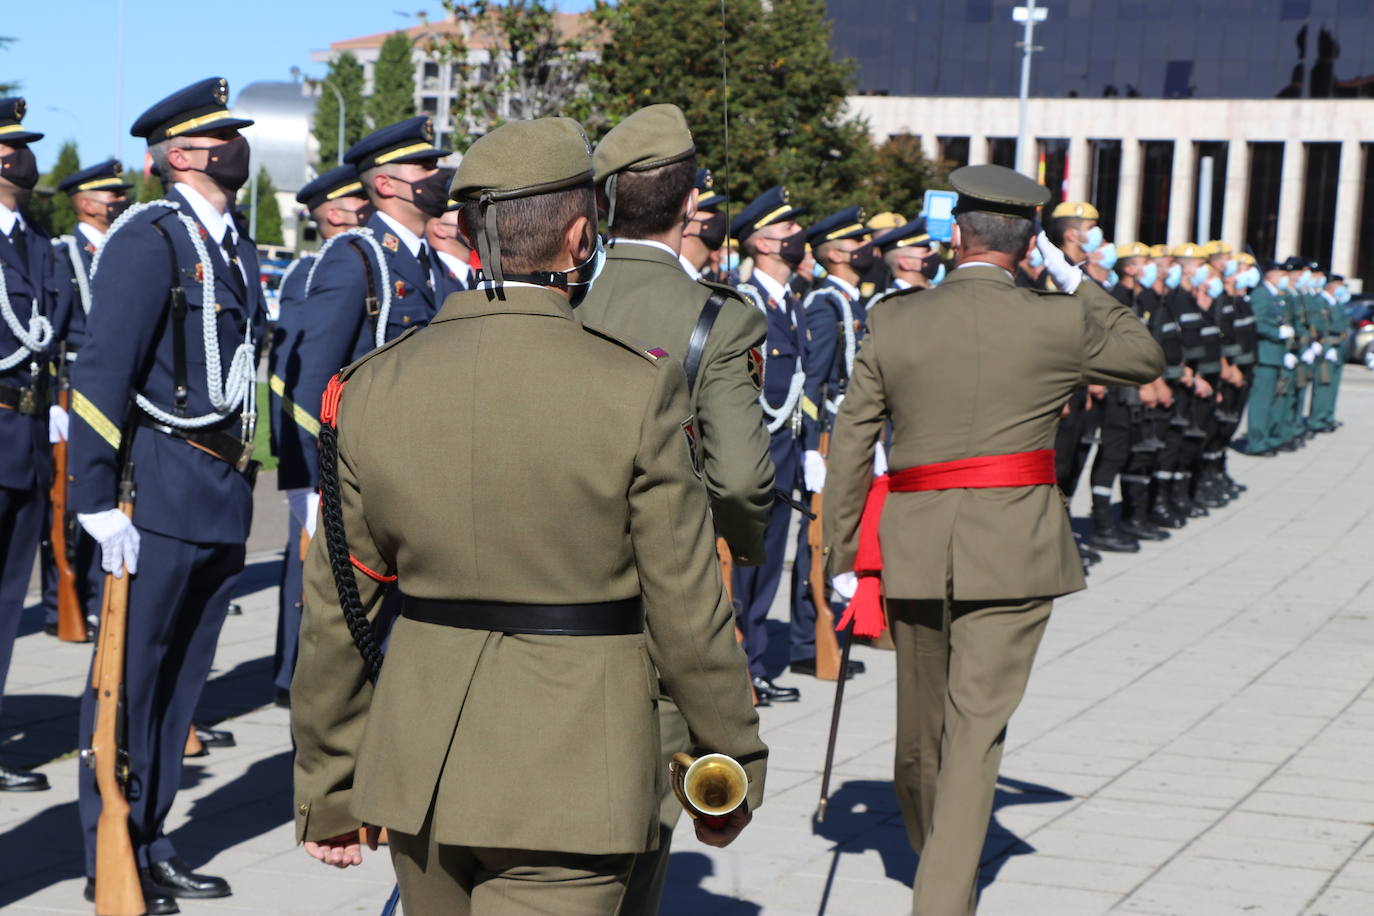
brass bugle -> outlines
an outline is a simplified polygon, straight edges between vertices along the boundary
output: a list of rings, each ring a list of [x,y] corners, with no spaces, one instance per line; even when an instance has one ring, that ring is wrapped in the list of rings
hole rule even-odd
[[[702,819],[710,826],[717,829],[724,826],[730,814],[745,802],[749,781],[744,769],[735,759],[723,754],[708,754],[695,759],[684,753],[676,753],[670,762],[669,773],[673,790],[689,816]]]

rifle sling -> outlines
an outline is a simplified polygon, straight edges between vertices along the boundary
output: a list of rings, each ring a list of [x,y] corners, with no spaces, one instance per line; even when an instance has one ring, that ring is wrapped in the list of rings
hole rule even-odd
[[[371,262],[362,248],[354,239],[349,239],[348,245],[358,256],[362,264],[365,276],[366,293],[364,303],[374,340],[375,338],[380,310],[378,293],[373,268]]]
[[[167,246],[170,266],[170,308],[172,320],[173,350],[173,373],[175,412],[179,415],[185,415],[189,397],[185,327],[188,304],[185,289],[181,283],[175,248],[169,234],[154,221],[153,226]],[[211,303],[203,303],[201,307],[210,308]]]
[[[688,348],[683,364],[688,383],[689,393],[694,392],[697,377],[707,341],[711,330],[726,298],[720,290],[713,290],[703,306],[689,340]]]

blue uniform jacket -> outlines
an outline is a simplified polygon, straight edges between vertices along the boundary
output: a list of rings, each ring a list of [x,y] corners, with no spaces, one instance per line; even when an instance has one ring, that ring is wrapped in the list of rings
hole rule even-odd
[[[184,330],[187,359],[188,417],[211,413],[201,321],[205,307],[214,308],[223,372],[250,325],[258,338],[266,315],[254,244],[241,234],[236,253],[249,279],[241,299],[222,250],[199,226],[214,269],[216,303],[204,303],[194,243],[172,209],[158,207],[143,211],[107,239],[92,285],[92,309],[87,321],[89,338],[73,368],[69,500],[75,511],[88,514],[116,506],[120,446],[141,411],[132,402],[137,391],[165,410],[174,408],[174,325],[170,313],[170,290],[174,274],[186,293],[189,307]],[[253,506],[248,478],[229,464],[180,439],[146,428],[135,429],[132,451],[137,491],[135,524],[150,531],[191,542],[242,544],[248,536]],[[238,412],[213,428],[239,435],[242,421]],[[194,219],[194,211],[175,189],[167,197]],[[173,262],[158,226],[170,237],[176,255]]]
[[[282,403],[284,384],[278,366],[281,354],[286,350],[285,341],[287,334],[285,324],[290,320],[287,316],[296,309],[303,307],[307,278],[317,258],[316,253],[307,253],[298,258],[287,270],[279,289],[280,310],[269,354],[268,372],[269,378],[269,399],[270,447],[272,455],[282,463],[284,447],[298,447],[300,439],[288,429],[289,435],[282,436],[282,421],[284,412],[290,412],[296,421],[305,425],[310,431],[311,438],[318,437],[317,411],[296,412],[294,402]],[[286,463],[300,462],[298,454]]]
[[[47,390],[47,364],[50,353],[55,351],[60,321],[57,284],[52,267],[52,245],[48,237],[30,223],[25,231],[28,252],[28,269],[24,267],[19,253],[4,234],[0,234],[0,262],[12,310],[20,325],[27,330],[34,302],[38,302],[39,312],[50,320],[54,327],[53,340],[47,352],[39,352],[23,359],[16,365],[0,372],[0,385],[23,390],[34,384],[33,364],[39,367],[37,382],[39,392]],[[17,410],[0,407],[0,486],[20,490],[47,488],[51,473],[47,410],[40,410],[34,415],[20,414]],[[0,360],[14,353],[22,346],[5,321],[0,321]]]
[[[322,394],[333,374],[375,348],[374,327],[366,311],[367,275],[360,254],[368,258],[375,286],[381,283],[371,246],[360,238],[339,238],[314,266],[313,281],[297,307],[288,308],[283,300],[270,379],[278,452],[278,485],[280,489],[318,488],[317,463],[318,417]],[[446,289],[445,281],[436,281],[434,290],[426,283],[420,264],[377,213],[372,215],[367,224],[380,245],[388,267],[392,300],[385,334],[388,341],[412,327],[426,325],[436,313]],[[432,273],[442,273],[431,264]],[[297,273],[310,271],[304,265]]]
[[[96,251],[95,247],[78,231],[73,237],[76,244],[74,248],[62,240],[53,240],[53,259],[57,293],[57,310],[58,320],[54,322],[56,337],[66,345],[69,354],[76,354],[85,345],[87,338],[86,317],[75,275],[75,270],[82,270],[88,279]]]
[[[775,409],[784,406],[797,365],[807,367],[808,349],[805,325],[801,319],[801,305],[789,293],[784,303],[772,298],[762,286],[745,280],[738,287],[764,303],[767,326],[763,386],[763,394],[768,404]],[[808,412],[805,406],[808,397],[818,397],[822,373],[808,371],[806,383],[802,391],[802,442],[819,437],[818,413]],[[798,442],[790,418],[771,434],[770,449],[776,467],[785,467],[788,453],[797,447]],[[790,482],[780,479],[776,482],[780,488],[788,489]]]
[[[836,282],[827,277],[822,279],[808,299],[810,303],[806,317],[808,331],[817,371],[822,373],[818,387],[826,400],[833,402],[842,394],[848,379],[845,339],[843,328],[845,317],[841,300],[848,302],[850,313],[850,327],[855,339],[856,349],[863,336],[866,313],[861,297],[849,298],[849,294]],[[821,427],[827,429],[833,425],[834,413],[824,416]],[[817,449],[818,440],[806,442],[806,449]],[[810,380],[812,366],[808,363],[808,388],[812,387]]]

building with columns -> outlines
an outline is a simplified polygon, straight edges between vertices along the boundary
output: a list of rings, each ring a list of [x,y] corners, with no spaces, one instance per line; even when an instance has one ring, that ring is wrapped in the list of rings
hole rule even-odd
[[[1324,0],[1203,0],[1182,4],[1158,0],[1130,0],[1109,4],[1039,0],[1049,15],[1036,29],[1028,123],[1038,174],[1059,199],[1089,200],[1099,208],[1105,229],[1117,242],[1178,243],[1219,238],[1264,257],[1302,254],[1352,278],[1374,279],[1374,4]],[[918,136],[927,156],[956,165],[991,162],[1011,166],[1015,159],[1022,27],[1011,18],[1015,0],[946,4],[932,0],[828,0],[836,52],[859,62],[860,94],[850,98],[850,109],[867,120],[876,143],[895,135]]]

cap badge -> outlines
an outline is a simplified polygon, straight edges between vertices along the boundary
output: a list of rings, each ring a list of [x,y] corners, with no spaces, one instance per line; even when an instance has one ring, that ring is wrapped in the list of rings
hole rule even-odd
[[[434,138],[434,131],[433,124],[431,119],[426,118],[426,119],[423,123],[422,132],[424,139],[429,142],[433,142]]]
[[[213,93],[213,97],[218,104],[222,105],[226,104],[227,98],[227,83],[225,79],[221,78],[217,83]]]
[[[26,112],[26,101],[22,98],[16,100],[13,107],[15,119],[18,120],[22,120]]]

